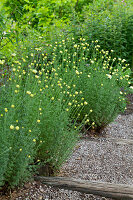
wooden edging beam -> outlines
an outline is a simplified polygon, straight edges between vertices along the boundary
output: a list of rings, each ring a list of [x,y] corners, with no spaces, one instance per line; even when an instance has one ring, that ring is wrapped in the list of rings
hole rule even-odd
[[[108,141],[113,142],[117,144],[128,145],[133,145],[133,139],[129,139],[117,138],[104,138],[103,142],[104,140],[105,142]],[[98,142],[99,140],[99,138],[93,138],[81,137],[81,140],[85,140]]]
[[[133,185],[117,184],[110,183],[104,182],[95,182],[84,180],[71,178],[65,177],[47,177],[37,176],[34,178],[36,181],[40,181],[44,184],[60,188],[77,191],[90,194],[98,195],[104,197],[105,197],[122,200],[133,200]]]

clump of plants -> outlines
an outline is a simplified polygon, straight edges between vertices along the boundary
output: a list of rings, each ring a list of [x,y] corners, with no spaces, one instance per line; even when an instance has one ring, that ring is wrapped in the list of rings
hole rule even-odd
[[[99,44],[98,40],[88,43],[85,38],[79,38],[79,41],[76,43],[73,37],[67,38],[59,41],[55,41],[51,46],[47,46],[50,53],[48,56],[52,64],[55,68],[58,74],[64,79],[67,85],[69,83],[70,87],[74,86],[76,91],[75,96],[77,96],[76,101],[78,103],[78,100],[82,100],[81,104],[78,104],[79,107],[84,105],[84,101],[86,105],[83,109],[82,107],[79,118],[81,120],[83,120],[85,116],[87,118],[86,123],[88,124],[88,128],[93,128],[99,130],[104,127],[111,122],[122,112],[126,109],[126,93],[128,93],[128,89],[131,84],[131,80],[130,76],[131,74],[131,70],[125,59],[117,58],[119,59],[113,57],[114,50],[108,51],[102,50]],[[124,88],[124,92],[120,91]]]
[[[82,37],[77,40],[71,34],[66,38],[60,34],[51,41],[46,42],[42,36],[38,38],[35,45],[31,43],[26,43],[21,39],[20,45],[12,54],[10,62],[10,72],[5,83],[1,84],[0,91],[1,100],[0,123],[0,129],[1,133],[0,138],[0,166],[0,186],[3,187],[5,185],[12,187],[18,185],[30,177],[34,170],[42,166],[49,166],[54,173],[67,158],[76,143],[78,139],[78,134],[80,130],[85,124],[87,128],[99,129],[105,126],[113,120],[120,112],[124,111],[126,104],[125,94],[131,84],[130,76],[131,72],[125,60],[120,58],[113,58],[112,54],[113,50],[109,51],[102,50],[97,40],[88,43],[86,39]],[[5,65],[4,56],[1,60],[1,65],[4,70]],[[6,74],[2,74],[2,80],[4,80]],[[121,91],[122,86],[125,92]]]
[[[72,94],[75,93],[75,89],[63,84],[63,79],[57,74],[56,69],[52,66],[52,75],[49,77],[49,71],[44,69],[43,67],[39,70],[35,69],[30,62],[27,67],[26,56],[22,62],[14,59],[11,68],[11,73],[5,85],[0,86],[0,96],[2,97],[0,102],[1,106],[0,117],[0,129],[1,133],[0,138],[0,187],[6,185],[10,187],[13,187],[21,183],[29,178],[36,166],[44,164],[44,166],[48,164],[52,169],[55,172],[66,159],[72,150],[78,138],[78,127],[75,126],[76,121],[73,117],[73,120],[70,119],[70,114],[76,105],[75,104],[68,103],[76,99]],[[71,94],[70,99],[66,97],[67,93]],[[31,56],[35,56],[32,53]]]

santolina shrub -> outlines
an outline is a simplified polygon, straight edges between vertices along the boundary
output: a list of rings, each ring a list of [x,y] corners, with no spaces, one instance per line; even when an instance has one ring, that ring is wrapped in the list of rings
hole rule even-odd
[[[0,186],[7,185],[11,187],[19,184],[31,175],[33,169],[39,165],[48,165],[54,170],[58,169],[68,156],[75,144],[78,138],[78,133],[81,127],[86,124],[90,127],[95,128],[107,125],[110,122],[122,111],[124,111],[126,104],[125,94],[120,91],[121,86],[126,91],[131,84],[130,75],[131,71],[126,63],[124,59],[119,58],[115,64],[116,59],[107,51],[101,50],[97,40],[88,43],[85,38],[79,38],[79,43],[75,42],[75,38],[71,37],[65,38],[60,34],[55,41],[54,37],[52,43],[45,43],[42,37],[38,39],[38,46],[29,47],[21,42],[20,50],[12,53],[12,58],[9,77],[5,84],[0,87],[1,104],[0,121],[0,129],[1,133],[0,138],[0,166]],[[3,57],[1,64],[4,69],[5,63]],[[3,79],[6,74],[3,74]]]
[[[86,102],[85,108],[81,109],[80,117],[81,121],[86,116],[89,127],[97,128],[98,127],[104,127],[109,123],[114,120],[115,117],[126,109],[126,92],[128,92],[128,89],[131,84],[131,77],[130,79],[131,71],[128,67],[129,65],[127,64],[125,59],[117,58],[119,59],[113,57],[114,50],[111,50],[111,52],[102,50],[99,45],[98,40],[88,43],[85,38],[80,38],[78,43],[75,42],[75,38],[71,37],[68,37],[57,42],[57,40],[51,45],[47,45],[49,54],[45,58],[51,62],[59,76],[63,76],[63,80],[72,87],[75,86],[77,97],[76,101],[78,102],[79,99]],[[77,106],[82,106],[85,104],[82,102]],[[122,87],[125,91],[124,94],[121,90]],[[44,61],[44,65],[47,69],[47,66]]]
[[[12,65],[12,72],[9,79],[7,80],[6,85],[1,86],[0,90],[1,100],[0,129],[1,133],[0,138],[0,187],[6,184],[11,187],[17,185],[28,178],[36,164],[42,163],[50,165],[53,169],[57,170],[62,163],[67,158],[78,138],[78,133],[77,135],[78,128],[75,128],[74,119],[72,124],[69,115],[74,106],[68,105],[69,97],[67,101],[64,92],[70,91],[71,96],[74,92],[74,88],[68,90],[68,86],[62,87],[62,79],[56,75],[56,71],[52,73],[53,77],[49,77],[47,72],[45,72],[43,68],[38,71],[30,66],[30,62],[28,67],[25,69],[25,62],[21,63],[19,61],[15,61]],[[76,98],[72,96],[71,100]]]

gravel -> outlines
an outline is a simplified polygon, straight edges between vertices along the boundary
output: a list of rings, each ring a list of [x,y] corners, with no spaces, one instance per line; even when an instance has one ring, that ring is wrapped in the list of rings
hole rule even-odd
[[[133,185],[133,144],[119,144],[114,141],[108,140],[108,138],[114,138],[133,139],[133,113],[128,115],[119,115],[117,119],[106,128],[106,138],[103,136],[99,138],[81,139],[75,148],[72,155],[62,167],[58,176],[72,177],[80,179],[97,181],[102,182],[117,183]],[[110,200],[112,199],[82,193],[74,191],[55,188],[53,187],[44,185],[39,182],[34,181],[29,183],[19,190],[15,191],[9,199],[14,200],[53,200],[106,200]],[[3,198],[5,199],[0,198],[0,199],[4,200],[9,198]]]
[[[131,115],[119,115],[115,121],[116,122],[111,123],[105,130],[107,134],[107,137],[119,138],[128,139],[133,139],[133,114],[129,114]]]

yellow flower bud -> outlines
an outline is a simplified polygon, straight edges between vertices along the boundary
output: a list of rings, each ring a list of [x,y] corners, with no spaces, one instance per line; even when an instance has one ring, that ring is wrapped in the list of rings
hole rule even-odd
[[[15,106],[16,105],[11,105],[11,108],[14,108]]]
[[[19,126],[16,126],[15,129],[18,130],[19,130]]]
[[[10,129],[13,130],[14,128],[14,126],[12,125],[10,125]]]

